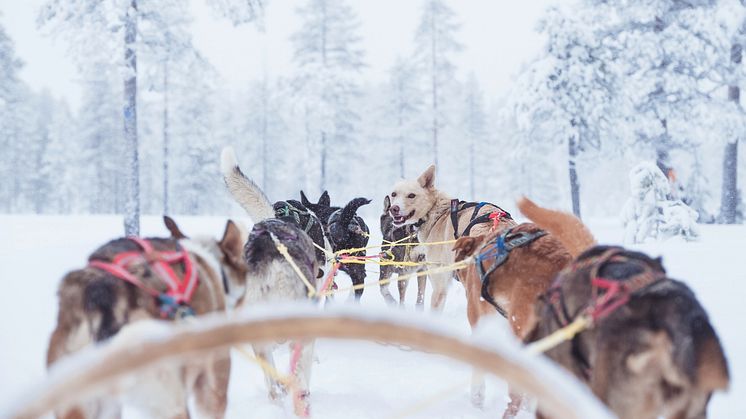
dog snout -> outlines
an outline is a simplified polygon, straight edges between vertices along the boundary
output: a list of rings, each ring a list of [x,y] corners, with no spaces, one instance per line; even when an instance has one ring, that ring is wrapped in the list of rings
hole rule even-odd
[[[390,211],[392,214],[393,215],[398,215],[400,211],[400,207],[397,205],[393,205],[395,206],[391,206]]]

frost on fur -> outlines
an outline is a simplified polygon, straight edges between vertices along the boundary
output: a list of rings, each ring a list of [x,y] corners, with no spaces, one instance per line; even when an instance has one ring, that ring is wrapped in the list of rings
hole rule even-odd
[[[658,167],[653,162],[643,162],[634,167],[629,174],[631,194],[623,208],[621,216],[625,226],[625,243],[641,243],[650,238],[657,240],[663,240],[678,236],[682,237],[687,240],[695,240],[699,235],[696,224],[698,213],[672,194],[671,187],[668,180]]]

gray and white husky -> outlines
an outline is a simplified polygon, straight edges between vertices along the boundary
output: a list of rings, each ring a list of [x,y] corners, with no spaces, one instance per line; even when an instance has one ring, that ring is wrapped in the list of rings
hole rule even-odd
[[[277,249],[276,244],[280,243],[286,246],[290,255],[306,279],[316,287],[316,274],[319,268],[312,240],[306,233],[292,222],[275,218],[275,212],[272,205],[263,191],[250,179],[241,172],[232,149],[228,147],[223,150],[221,157],[221,169],[225,183],[234,199],[244,208],[255,223],[244,247],[244,258],[248,265],[245,296],[242,303],[246,310],[256,304],[273,302],[309,300],[308,288],[289,263]],[[294,390],[295,407],[298,414],[308,410],[309,383],[313,352],[314,341],[300,341],[291,343],[291,350],[300,345],[300,356],[295,373],[296,386]],[[277,344],[262,344],[253,346],[256,356],[274,369],[273,349]],[[268,388],[270,399],[276,400],[286,391],[270,372],[265,369],[265,378]]]

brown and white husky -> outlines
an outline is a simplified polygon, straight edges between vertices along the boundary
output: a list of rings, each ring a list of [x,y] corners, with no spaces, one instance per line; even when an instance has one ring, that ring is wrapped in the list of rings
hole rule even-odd
[[[152,247],[152,252],[145,252],[137,242],[127,238],[116,239],[102,246],[92,253],[87,267],[69,272],[62,280],[58,290],[59,306],[57,324],[50,338],[47,355],[47,364],[50,368],[61,359],[86,347],[126,334],[143,320],[164,318],[164,309],[171,308],[199,316],[206,313],[223,311],[243,298],[247,268],[241,257],[242,245],[246,238],[245,229],[228,220],[222,239],[218,240],[208,237],[187,238],[170,218],[163,217],[173,237],[146,239],[147,246]],[[227,401],[227,389],[231,366],[228,348],[197,359],[191,359],[138,373],[136,384],[118,388],[117,394],[83,402],[56,412],[57,417],[71,419],[120,417],[122,399],[152,418],[189,418],[187,399],[192,396],[198,413],[204,417],[220,418],[224,417]],[[169,305],[156,297],[167,295],[167,281],[151,261],[165,254],[188,255],[189,263],[184,260],[169,265],[177,277],[185,279],[190,276],[187,271],[196,273],[194,287],[187,304]],[[112,266],[118,255],[134,256],[126,265],[126,270],[136,281],[128,282],[99,266]]]

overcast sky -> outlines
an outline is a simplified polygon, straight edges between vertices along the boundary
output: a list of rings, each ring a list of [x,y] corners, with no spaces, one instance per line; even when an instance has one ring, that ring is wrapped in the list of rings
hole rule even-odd
[[[520,69],[522,64],[537,55],[543,44],[543,39],[535,30],[536,23],[548,5],[557,0],[451,0],[450,5],[457,13],[462,24],[459,39],[466,48],[457,58],[460,78],[474,70],[487,92],[488,100],[494,100],[507,90],[513,77]],[[296,5],[302,3],[292,0],[270,0],[266,10],[266,32],[262,33],[252,26],[233,27],[229,21],[217,17],[206,5],[204,0],[190,0],[194,19],[192,31],[195,43],[202,53],[207,56],[231,87],[246,86],[249,81],[260,76],[264,59],[270,75],[288,75],[291,71],[292,46],[288,38],[299,26],[300,18],[295,11]],[[74,62],[66,56],[67,43],[40,34],[35,23],[37,12],[45,0],[0,0],[0,21],[15,43],[17,54],[25,64],[21,72],[22,78],[36,90],[49,89],[55,97],[65,97],[76,110],[80,99],[80,85]],[[368,67],[362,76],[370,82],[384,80],[388,69],[399,55],[406,56],[412,54],[414,33],[418,23],[422,0],[349,0],[362,22],[362,34]]]

